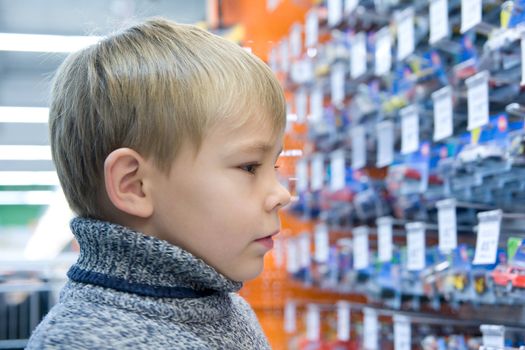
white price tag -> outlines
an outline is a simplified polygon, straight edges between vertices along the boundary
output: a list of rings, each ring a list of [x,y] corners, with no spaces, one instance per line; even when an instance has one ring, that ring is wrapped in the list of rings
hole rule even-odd
[[[312,122],[317,122],[321,120],[323,116],[323,104],[324,96],[322,86],[316,85],[312,90],[310,96],[310,114]]]
[[[313,80],[313,64],[311,60],[307,58],[294,61],[290,68],[290,77],[292,81],[298,84],[304,84],[309,82]]]
[[[409,318],[405,316],[399,315],[394,315],[394,350],[412,350],[411,341],[411,326]]]
[[[289,72],[290,66],[290,60],[289,53],[288,40],[284,39],[281,42],[279,47],[280,55],[281,71],[286,73]]]
[[[330,78],[331,88],[331,98],[332,104],[336,106],[341,104],[344,100],[345,96],[345,65],[341,62],[332,65]]]
[[[350,328],[351,322],[350,315],[350,303],[343,301],[337,301],[337,339],[340,341],[346,341],[350,340]]]
[[[330,187],[331,191],[336,191],[344,189],[346,184],[346,180],[345,157],[344,150],[338,150],[331,153],[331,172]]]
[[[286,240],[286,263],[287,271],[288,273],[293,274],[299,271],[299,259],[296,240],[292,238],[290,238]]]
[[[481,22],[482,18],[482,0],[461,0],[461,27],[460,31],[462,35],[464,33],[476,25]]]
[[[522,73],[521,81],[521,85],[525,85],[525,32],[523,32],[521,38],[521,75]]]
[[[349,14],[353,12],[357,7],[359,1],[357,0],[345,0],[344,11],[345,14]]]
[[[322,189],[324,185],[324,155],[321,153],[317,153],[312,156],[311,165],[311,191],[317,191]]]
[[[312,82],[314,81],[314,66],[313,61],[309,58],[305,58],[300,61],[301,63],[301,69],[300,73],[303,75],[303,79],[301,81],[302,84]]]
[[[505,349],[505,327],[500,325],[481,325],[480,327],[482,334],[482,344],[484,349]]]
[[[306,119],[307,111],[307,94],[305,89],[303,88],[299,88],[295,93],[295,105],[296,109],[297,121],[301,123]]]
[[[318,42],[319,24],[318,14],[316,10],[312,8],[307,14],[305,28],[305,46],[309,48],[316,46]]]
[[[352,169],[359,169],[363,168],[366,164],[366,143],[365,126],[359,125],[352,128],[351,131],[352,156]]]
[[[296,190],[298,193],[302,193],[308,190],[308,163],[306,159],[299,159],[296,163]]]
[[[391,68],[392,62],[391,45],[392,47],[390,31],[388,27],[380,29],[376,34],[375,45],[375,53],[374,57],[375,65],[375,74],[379,76],[383,75],[389,72]]]
[[[320,311],[317,305],[310,304],[307,306],[306,321],[306,336],[307,340],[312,341],[316,341],[320,339]]]
[[[277,72],[279,69],[279,63],[277,50],[274,46],[270,51],[269,57],[269,61],[270,67],[272,70],[272,71]]]
[[[430,5],[429,15],[430,19],[430,37],[429,41],[431,45],[446,37],[449,35],[449,29],[448,6],[448,0],[431,0]]]
[[[419,222],[413,222],[405,225],[407,233],[407,269],[410,271],[419,271],[425,269],[425,228],[423,223]]]
[[[410,7],[396,14],[397,30],[397,59],[400,61],[406,58],[414,52],[415,43],[414,34],[414,9]]]
[[[481,127],[489,123],[489,117],[488,82],[489,73],[487,71],[483,71],[467,79],[466,78],[468,105],[468,131],[472,130],[478,127]]]
[[[401,130],[402,134],[401,151],[402,154],[409,154],[414,152],[419,149],[419,118],[417,110],[414,105],[410,105],[400,110],[401,120]]]
[[[392,228],[392,217],[381,217],[376,220],[376,223],[378,231],[378,258],[380,262],[390,262],[392,259],[392,250],[393,245]]]
[[[329,233],[328,226],[323,223],[316,225],[315,232],[315,261],[319,263],[327,263],[329,256]]]
[[[512,348],[505,348],[505,344],[504,346],[505,341],[504,337],[497,335],[483,335],[483,341],[482,341],[484,345],[480,347],[480,349],[487,350],[511,349],[514,349]],[[485,344],[489,344],[490,345],[485,345]]]
[[[296,330],[296,306],[295,302],[287,301],[285,305],[284,316],[284,326],[286,333],[294,333]]]
[[[366,226],[355,227],[352,231],[353,237],[353,247],[354,269],[359,270],[366,269],[369,265],[369,228]]]
[[[356,34],[353,38],[351,42],[351,54],[350,67],[351,77],[355,79],[361,77],[365,72],[366,74],[367,66],[366,35],[365,32],[361,32]]]
[[[389,120],[385,120],[377,124],[377,167],[382,167],[390,165],[394,159],[394,126],[393,122]]]
[[[364,308],[363,312],[364,314],[364,323],[363,328],[364,326],[363,335],[364,339],[363,340],[365,350],[378,350],[378,320],[377,313],[374,309]]]
[[[434,133],[433,137],[434,141],[438,141],[446,138],[452,136],[453,132],[453,115],[452,92],[450,86],[446,86],[433,93],[432,94],[434,117]]]
[[[493,264],[495,263],[497,257],[497,253],[500,231],[502,212],[501,210],[494,210],[492,211],[478,213],[478,222],[479,220],[478,228],[475,252],[473,263],[474,265]]]
[[[304,233],[299,236],[298,240],[299,248],[299,265],[301,269],[307,269],[310,267],[311,263],[311,252],[310,248],[311,244],[311,239],[309,234],[308,233]]]
[[[456,248],[457,246],[457,231],[456,208],[456,203],[455,199],[447,199],[436,202],[436,206],[438,209],[438,219],[439,241],[439,248],[441,252],[447,253]]]
[[[341,22],[343,13],[342,14],[343,9],[343,5],[342,0],[328,0],[327,6],[328,8],[328,25],[332,27],[337,25]]]
[[[297,23],[294,23],[291,28],[290,37],[290,45],[291,57],[296,58],[300,56],[302,51],[302,28],[301,24]]]

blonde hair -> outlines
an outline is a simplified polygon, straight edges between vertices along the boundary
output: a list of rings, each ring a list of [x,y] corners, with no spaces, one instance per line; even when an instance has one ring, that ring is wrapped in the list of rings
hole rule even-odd
[[[282,89],[271,71],[264,62],[235,44],[194,26],[180,24],[157,18],[131,27],[69,56],[58,70],[53,83],[49,120],[51,148],[59,179],[70,206],[78,215],[99,218],[105,216],[100,211],[100,195],[104,188],[103,164],[106,158],[113,150],[123,147],[132,148],[146,158],[151,157],[159,168],[167,172],[183,141],[188,140],[198,149],[207,130],[215,124],[227,122],[239,126],[249,121],[270,123],[276,135],[285,129],[285,102]]]

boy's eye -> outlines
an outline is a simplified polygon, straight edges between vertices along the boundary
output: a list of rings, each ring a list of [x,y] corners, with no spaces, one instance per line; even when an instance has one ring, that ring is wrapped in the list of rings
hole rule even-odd
[[[255,163],[253,164],[248,164],[240,166],[240,169],[249,173],[254,174],[256,174],[255,173],[257,169],[260,165]]]

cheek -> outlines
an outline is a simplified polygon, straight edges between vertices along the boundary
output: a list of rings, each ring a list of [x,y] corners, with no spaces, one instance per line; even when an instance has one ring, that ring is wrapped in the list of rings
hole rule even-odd
[[[262,205],[256,191],[256,187],[251,178],[246,175],[231,169],[220,171],[212,171],[208,169],[193,172],[192,176],[183,177],[178,179],[170,184],[171,190],[169,195],[165,194],[164,210],[173,213],[172,219],[185,223],[185,227],[193,231],[208,232],[209,236],[214,230],[219,235],[228,230],[233,235],[239,235],[243,232],[247,234],[258,228]]]
[[[227,170],[215,174],[215,176],[211,176],[204,179],[200,179],[200,191],[208,200],[220,205],[220,203],[228,203],[228,205],[241,206],[245,203],[247,204],[256,199],[255,186],[250,178],[239,171],[233,170]]]
[[[241,220],[250,209],[250,200],[252,196],[243,189],[246,185],[241,182],[235,181],[235,177],[221,176],[216,175],[200,179],[196,178],[190,183],[183,184],[177,192],[183,203],[179,203],[185,207],[186,214],[193,217],[197,216],[204,226],[209,226],[213,223],[223,225],[229,222]]]

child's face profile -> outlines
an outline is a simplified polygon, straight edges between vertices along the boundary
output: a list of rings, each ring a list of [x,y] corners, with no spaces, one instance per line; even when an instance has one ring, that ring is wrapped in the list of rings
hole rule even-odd
[[[278,211],[290,201],[290,194],[278,181],[275,166],[283,143],[283,135],[274,136],[271,127],[249,122],[241,127],[234,129],[224,125],[216,126],[205,135],[200,150],[196,155],[190,145],[183,145],[174,161],[169,176],[159,174],[153,190],[154,198],[154,212],[152,218],[151,234],[186,249],[232,280],[243,281],[256,277],[262,271],[264,254],[270,250],[272,242],[268,237],[277,233],[280,228]]]

